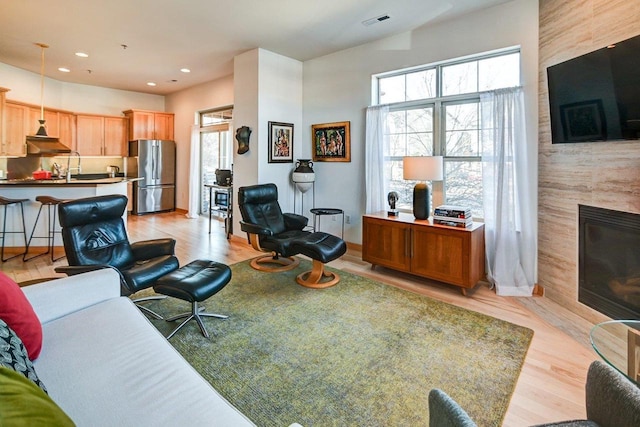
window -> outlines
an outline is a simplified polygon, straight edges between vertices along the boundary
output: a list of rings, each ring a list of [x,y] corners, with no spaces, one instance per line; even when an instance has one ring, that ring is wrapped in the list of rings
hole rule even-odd
[[[410,70],[392,72],[375,76],[374,83],[378,96],[377,104],[389,104],[390,114],[386,117],[390,144],[385,163],[385,173],[389,180],[389,190],[398,192],[400,199],[398,205],[400,209],[411,210],[412,192],[415,182],[403,180],[402,157],[412,155],[442,155],[444,159],[444,182],[435,184],[442,188],[437,205],[442,203],[471,206],[475,218],[483,218],[480,133],[482,132],[479,103],[480,92],[520,85],[520,50],[511,50],[480,55],[462,60],[451,61]]]
[[[203,184],[215,183],[215,169],[231,169],[233,142],[230,129],[230,122],[232,118],[233,109],[228,107],[223,109],[204,111],[199,114],[200,132],[200,169],[201,173],[200,180],[200,199],[201,213],[208,213],[209,203],[209,191]]]

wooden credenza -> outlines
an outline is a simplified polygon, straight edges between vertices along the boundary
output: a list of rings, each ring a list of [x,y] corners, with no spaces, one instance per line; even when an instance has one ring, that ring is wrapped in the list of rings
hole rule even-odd
[[[463,228],[435,225],[429,220],[417,220],[410,214],[401,213],[393,218],[384,213],[363,215],[363,235],[362,256],[363,260],[372,264],[372,268],[378,265],[432,279],[461,287],[462,294],[466,296],[466,290],[474,287],[485,275],[484,224],[475,221],[471,227]]]

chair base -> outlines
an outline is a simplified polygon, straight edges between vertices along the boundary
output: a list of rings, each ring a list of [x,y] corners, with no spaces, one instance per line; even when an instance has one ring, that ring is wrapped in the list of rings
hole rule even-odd
[[[168,336],[167,334],[167,339],[171,339],[171,337],[190,321],[194,318],[200,329],[205,338],[209,338],[209,333],[205,327],[202,321],[202,317],[215,317],[219,319],[226,319],[230,317],[222,314],[206,313],[202,313],[203,307],[198,307],[198,301],[194,301],[191,305],[191,312],[179,314],[175,316],[166,319],[167,322],[172,322],[179,319],[186,319],[181,323]]]
[[[194,301],[192,304],[192,308],[191,312],[180,314],[166,319],[167,322],[171,322],[180,319],[185,318],[185,320],[172,331],[166,338],[169,339],[185,325],[193,319],[195,319],[202,333],[205,338],[209,338],[209,335],[205,327],[201,317],[213,317],[221,319],[227,319],[229,316],[224,315],[209,313],[205,313],[201,312],[205,307],[199,307],[198,302]]]
[[[317,289],[327,288],[336,285],[340,279],[339,275],[333,272],[324,271],[324,263],[317,260],[313,260],[313,265],[312,270],[302,273],[296,277],[296,282],[302,286]],[[322,280],[326,278],[330,278],[327,280]]]
[[[250,264],[255,270],[269,272],[282,272],[291,270],[298,266],[300,262],[300,260],[294,257],[278,257],[276,258],[274,254],[270,254],[257,257],[251,260]]]
[[[137,307],[145,314],[150,316],[157,320],[165,320],[162,316],[158,314],[154,311],[141,304],[143,302],[155,300],[162,300],[168,297],[161,295],[159,296],[153,296],[137,298],[132,300]]]

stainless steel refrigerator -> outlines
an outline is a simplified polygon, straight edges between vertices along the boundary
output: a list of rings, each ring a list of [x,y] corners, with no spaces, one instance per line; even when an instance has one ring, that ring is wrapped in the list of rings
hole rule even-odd
[[[175,177],[176,149],[174,141],[166,140],[135,140],[129,142],[129,158],[127,164],[127,175],[142,179],[133,183],[132,202],[132,213],[137,215],[155,212],[175,210]]]

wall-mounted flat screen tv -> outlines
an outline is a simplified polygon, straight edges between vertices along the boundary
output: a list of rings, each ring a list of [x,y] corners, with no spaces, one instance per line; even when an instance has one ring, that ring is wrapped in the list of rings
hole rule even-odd
[[[551,123],[552,143],[575,143],[620,140],[640,139],[640,35],[547,68]]]

